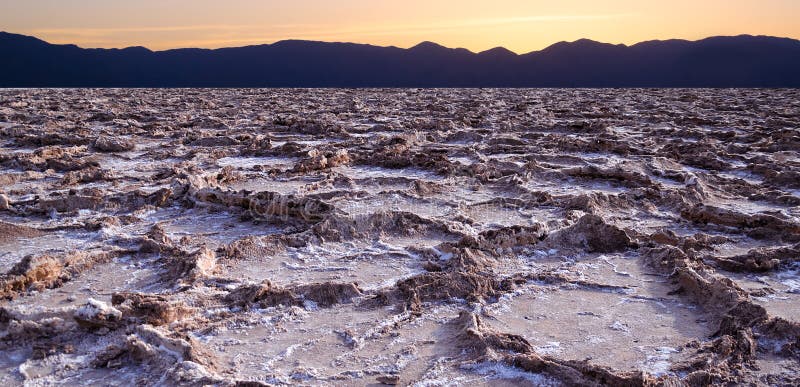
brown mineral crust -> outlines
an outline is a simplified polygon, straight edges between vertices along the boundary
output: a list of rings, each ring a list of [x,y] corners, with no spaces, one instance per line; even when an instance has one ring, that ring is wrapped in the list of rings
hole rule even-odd
[[[0,156],[0,163],[9,167],[25,170],[29,170],[44,171],[48,169],[52,169],[63,172],[99,166],[96,160],[85,156],[85,147],[70,147],[52,146],[38,148],[33,153],[19,154],[15,154],[11,153]]]
[[[225,296],[225,302],[231,305],[246,308],[259,303],[263,303],[269,305],[293,304],[301,301],[295,299],[296,296],[289,291],[275,286],[269,281],[265,281],[260,284],[246,285],[241,286],[233,290]]]
[[[39,201],[38,206],[38,210],[43,213],[48,213],[52,211],[59,212],[68,212],[80,210],[96,210],[102,207],[106,199],[98,192],[94,195],[87,195],[71,194],[55,198],[50,198]]]
[[[46,358],[52,356],[56,356],[60,354],[72,354],[76,351],[73,345],[68,343],[57,343],[53,342],[45,343],[37,342],[32,344],[32,353],[31,358],[37,360]]]
[[[747,293],[729,279],[715,274],[712,269],[704,265],[701,260],[691,258],[678,248],[669,246],[656,248],[643,248],[641,253],[645,264],[665,274],[670,275],[677,287],[675,292],[686,295],[695,302],[703,306],[720,317],[743,301],[748,301]]]
[[[452,164],[447,158],[444,152],[434,150],[423,153],[409,150],[408,140],[401,138],[394,138],[384,143],[379,145],[374,149],[355,155],[354,162],[359,164],[384,167],[389,169],[416,168],[445,173],[454,169]]]
[[[612,180],[633,187],[648,187],[654,185],[650,178],[644,173],[637,171],[633,171],[622,166],[618,166],[614,168],[600,168],[596,166],[581,166],[583,167],[568,168],[560,171],[569,176],[593,179]]]
[[[764,171],[765,179],[768,183],[781,187],[800,188],[800,171],[795,170],[793,171],[776,171],[768,169]]]
[[[91,144],[91,139],[87,137],[87,131],[76,132],[72,134],[48,133],[30,133],[31,128],[20,128],[17,130],[7,130],[6,133],[9,137],[14,137],[14,143],[20,146],[28,146],[41,147],[57,145],[73,145],[78,146]]]
[[[476,314],[464,311],[462,311],[456,319],[451,322],[457,331],[456,336],[459,341],[459,345],[463,347],[469,348],[474,351],[480,356],[488,356],[490,351],[496,351],[518,353],[533,353],[533,349],[529,342],[522,337],[517,335],[501,333],[495,332],[483,326],[481,320]]]
[[[562,198],[555,198],[554,200],[558,201],[565,210],[578,210],[583,211],[589,214],[595,214],[601,211],[605,203],[609,201],[609,199],[605,194],[582,194],[561,199]]]
[[[20,238],[33,238],[45,234],[44,232],[34,228],[22,225],[13,224],[0,221],[0,244],[12,242]]]
[[[337,304],[348,302],[363,294],[356,284],[319,283],[287,287],[274,286],[270,281],[265,281],[260,284],[244,285],[230,292],[225,298],[226,304],[247,308],[253,305],[257,305],[263,308],[272,306],[285,305],[304,305],[304,302],[309,301],[316,303],[319,307],[330,307]]]
[[[300,296],[305,300],[310,300],[322,307],[329,307],[336,304],[348,302],[362,294],[357,284],[352,283],[348,284],[329,283],[322,283],[303,285],[291,287],[292,291]]]
[[[632,387],[641,386],[684,385],[679,381],[674,381],[667,378],[659,379],[654,378],[641,372],[622,372],[584,362],[572,360],[564,360],[548,356],[542,356],[534,354],[508,356],[503,360],[507,363],[525,371],[538,374],[543,373],[556,378],[565,385],[570,386],[628,386]]]
[[[719,324],[718,339],[700,349],[690,365],[675,366],[683,370],[701,370],[709,364],[721,369],[721,374],[710,379],[717,383],[732,380],[729,376],[732,369],[738,369],[754,360],[758,346],[753,332],[776,339],[788,340],[788,344],[781,350],[788,354],[796,350],[800,329],[796,323],[789,323],[782,319],[770,317],[764,307],[753,303],[746,292],[729,279],[716,274],[699,260],[692,260],[679,249],[672,247],[664,247],[655,249],[647,249],[642,253],[647,263],[665,273],[670,273],[678,288],[676,292],[688,296],[716,318]]]
[[[345,128],[338,124],[329,121],[310,118],[305,118],[290,117],[286,118],[276,119],[275,124],[281,126],[286,127],[286,130],[295,133],[318,135],[325,135],[329,136],[334,135],[346,135],[346,131]]]
[[[421,311],[421,303],[461,299],[466,301],[483,303],[512,291],[528,281],[536,281],[552,284],[577,286],[583,288],[611,290],[625,290],[626,286],[612,286],[594,282],[570,278],[563,274],[554,273],[520,274],[500,279],[493,271],[498,262],[493,256],[497,248],[481,249],[474,240],[465,238],[457,244],[438,246],[441,251],[452,255],[445,263],[429,262],[426,266],[427,272],[399,281],[395,286],[400,299],[413,311]],[[392,296],[384,293],[383,297],[389,298]],[[538,240],[538,236],[532,240]]]
[[[683,378],[683,382],[691,386],[702,386],[735,383],[742,380],[746,369],[752,366],[752,362],[756,355],[756,343],[751,334],[745,330],[739,330],[731,334],[722,336],[700,347],[692,358],[688,362],[673,364],[673,370],[688,374]]]
[[[98,264],[108,262],[118,254],[112,252],[73,252],[61,256],[41,255],[37,256],[31,255],[26,256],[11,269],[0,277],[0,298],[12,299],[30,290],[39,290],[59,287],[64,283],[71,280],[84,271],[89,269]]]
[[[595,215],[588,214],[583,216],[573,225],[563,229],[558,230],[550,234],[542,243],[546,246],[551,247],[572,248],[585,249],[590,252],[607,253],[621,251],[637,246],[626,231],[605,222],[602,217]]]
[[[232,166],[225,166],[215,177],[215,185],[221,185],[233,183],[245,180],[246,179],[245,175],[239,172]]]
[[[268,155],[273,145],[270,137],[262,135],[257,135],[247,141],[247,145],[240,151],[243,156],[263,156]]]
[[[476,302],[480,302],[488,298],[497,296],[500,283],[493,278],[478,274],[458,272],[433,272],[423,274],[398,282],[396,286],[402,295],[412,306],[417,305],[421,302],[447,300],[455,298]]]
[[[517,225],[513,226],[484,231],[479,234],[477,238],[466,238],[459,242],[459,246],[470,246],[478,249],[495,252],[499,249],[506,249],[522,247],[529,247],[535,245],[545,238],[546,234],[546,227],[539,223],[532,226],[521,226]]]
[[[18,348],[26,344],[35,343],[40,343],[40,345],[46,345],[47,343],[56,344],[55,342],[60,340],[59,337],[75,330],[76,326],[75,322],[71,318],[63,317],[53,317],[37,320],[6,318],[7,321],[0,320],[0,327],[3,327],[3,332],[0,336],[0,348],[7,350]]]
[[[730,239],[726,237],[717,235],[711,235],[703,233],[699,233],[689,236],[680,236],[670,230],[661,230],[643,238],[660,245],[668,245],[677,247],[684,251],[695,250],[693,251],[712,250],[714,246],[725,243],[729,243]]]
[[[287,217],[302,220],[308,222],[319,222],[335,210],[331,205],[316,199],[305,197],[298,197],[290,195],[282,195],[270,192],[260,192],[252,197],[249,202],[248,208],[254,215],[267,218]]]
[[[725,270],[736,272],[769,272],[791,264],[800,261],[800,243],[795,245],[775,248],[759,248],[750,250],[746,254],[729,257],[712,257],[714,264]]]
[[[514,289],[507,284],[519,285],[528,281],[536,281],[546,284],[563,286],[571,288],[591,289],[596,290],[616,292],[622,292],[629,291],[631,288],[625,285],[612,285],[591,281],[584,280],[568,276],[564,274],[551,271],[539,272],[541,273],[522,275],[518,275],[504,279],[505,289]]]
[[[437,221],[423,218],[416,214],[404,211],[396,212],[386,212],[382,211],[364,216],[344,217],[333,214],[313,226],[310,231],[318,237],[333,241],[339,241],[380,235],[384,233],[398,233],[402,235],[413,236],[419,235],[429,232],[434,232],[446,234],[450,232],[447,226]]]
[[[397,375],[381,375],[376,378],[376,380],[380,383],[384,385],[396,385],[400,383],[400,377]]]
[[[249,211],[252,216],[261,219],[274,219],[289,218],[302,221],[313,222],[318,222],[335,210],[332,206],[319,200],[307,197],[291,195],[284,195],[273,192],[262,192],[256,193],[224,191],[212,188],[203,188],[194,193],[194,199],[198,201],[230,208]]]
[[[307,156],[307,148],[302,145],[292,141],[287,141],[287,142],[279,146],[274,147],[269,150],[264,152],[267,155],[280,155],[288,157],[302,157]]]
[[[181,283],[192,283],[206,277],[210,276],[216,268],[217,264],[216,252],[204,247],[196,251],[189,253],[181,251],[175,251],[167,253],[161,258],[165,271],[163,277],[165,281]]]
[[[169,237],[161,224],[157,223],[151,227],[149,231],[141,238],[139,251],[143,253],[176,253],[180,252],[179,248],[175,246],[174,242]]]
[[[295,239],[284,235],[273,235],[260,237],[250,236],[240,239],[220,247],[217,251],[221,258],[230,259],[237,259],[258,256],[269,256],[286,250],[287,246],[301,247],[307,243],[306,239],[302,237],[296,237],[296,243],[291,242]]]
[[[54,211],[60,213],[67,213],[82,210],[98,210],[121,211],[129,212],[147,206],[163,207],[169,202],[172,192],[169,188],[163,188],[155,192],[149,193],[137,191],[109,196],[99,190],[90,189],[79,191],[71,191],[66,194],[58,194],[46,199],[40,200],[31,212],[48,214]]]
[[[307,173],[313,171],[317,171],[324,170],[343,165],[349,164],[351,160],[346,150],[342,150],[322,152],[316,149],[308,152],[308,157],[295,165],[292,170],[295,173]]]
[[[512,334],[495,332],[483,325],[481,319],[474,313],[462,311],[456,319],[451,322],[457,331],[456,336],[460,347],[470,349],[478,359],[504,362],[531,373],[548,375],[556,378],[564,384],[573,386],[586,385],[600,386],[604,385],[627,386],[645,386],[662,384],[658,380],[645,375],[641,372],[621,372],[579,361],[567,361],[547,356],[541,356],[535,353],[534,349],[523,337]]]
[[[113,179],[112,175],[106,171],[98,167],[90,167],[88,168],[65,173],[61,183],[64,186],[72,186],[77,184],[101,181],[109,181]]]
[[[792,242],[800,240],[800,223],[780,218],[774,215],[766,214],[762,214],[750,215],[709,205],[702,204],[698,204],[693,207],[684,210],[680,213],[683,217],[693,222],[705,224],[710,223],[747,230],[748,234],[755,238],[778,238]]]
[[[498,262],[494,257],[495,253],[495,249],[481,250],[472,245],[473,239],[466,237],[453,246],[446,244],[439,246],[439,250],[453,255],[442,265],[442,270],[470,272],[490,274]]]
[[[13,211],[12,203],[11,202],[7,195],[3,193],[0,193],[0,211]],[[2,181],[2,176],[0,176],[0,184]]]
[[[434,194],[438,194],[443,192],[444,187],[436,183],[431,182],[427,182],[416,180],[413,183],[413,193],[420,197],[424,197],[429,196]]]
[[[214,136],[212,137],[205,137],[192,140],[190,139],[189,145],[197,147],[227,147],[237,145],[240,143],[236,139],[226,136]]]
[[[789,321],[779,317],[772,317],[765,321],[761,321],[760,325],[754,327],[754,333],[759,336],[782,341],[779,345],[779,354],[788,358],[797,358],[800,354],[800,323],[793,321]]]
[[[93,144],[93,147],[97,150],[101,152],[122,152],[131,151],[135,149],[135,141],[128,139],[116,138],[104,135],[97,138]]]
[[[120,342],[110,344],[92,360],[92,366],[99,368],[116,368],[128,364],[145,364],[159,371],[160,375],[168,377],[171,383],[201,385],[232,385],[230,381],[225,384],[225,380],[214,374],[215,364],[213,355],[202,349],[200,344],[190,338],[175,338],[169,337],[154,327],[147,325],[140,325],[130,334]],[[182,371],[188,366],[196,371],[187,375]]]
[[[157,326],[169,324],[178,319],[190,313],[190,309],[181,302],[173,302],[166,296],[154,294],[149,294],[130,292],[119,292],[113,294],[111,299],[113,306],[120,310],[125,318],[131,318],[142,323]]]

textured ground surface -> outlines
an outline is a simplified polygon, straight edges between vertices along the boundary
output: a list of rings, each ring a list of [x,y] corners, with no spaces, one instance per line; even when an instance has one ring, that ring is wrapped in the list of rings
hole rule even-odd
[[[360,385],[377,383],[410,385],[699,385],[729,383],[791,386],[800,375],[800,92],[789,90],[3,90],[0,97],[0,381],[7,385],[248,385],[271,384]]]

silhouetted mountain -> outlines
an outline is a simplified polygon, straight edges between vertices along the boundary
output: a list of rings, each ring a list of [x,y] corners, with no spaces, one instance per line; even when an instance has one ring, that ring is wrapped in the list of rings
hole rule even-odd
[[[54,45],[32,37],[0,32],[0,86],[5,87],[443,87],[800,87],[800,40],[759,36],[714,37],[696,41],[674,40],[642,42],[631,46],[606,44],[584,39],[573,42],[560,42],[540,51],[519,55],[500,47],[479,53],[445,47],[427,41],[408,49],[360,44],[289,40],[267,45],[217,49],[179,49],[154,52],[142,47],[119,49],[85,49],[72,45]]]
[[[518,56],[515,53],[503,47],[496,47],[491,49],[478,53],[478,55],[486,57],[495,58],[506,58]]]

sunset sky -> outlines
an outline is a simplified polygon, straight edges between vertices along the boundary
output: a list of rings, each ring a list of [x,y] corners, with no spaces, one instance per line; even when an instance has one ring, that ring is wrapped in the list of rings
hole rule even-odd
[[[645,40],[674,38],[695,39],[716,35],[753,34],[800,38],[800,0],[685,0],[662,1],[636,0],[402,0],[297,0],[285,1],[263,0],[149,0],[127,1],[97,0],[1,0],[0,5],[0,30],[36,36],[54,43],[74,43],[84,47],[122,47],[139,45],[158,50],[181,47],[221,47],[270,43],[285,39],[340,41],[409,47],[427,39],[451,47],[463,47],[477,52],[502,45],[519,53],[541,49],[555,42],[588,38],[605,42],[630,44]]]

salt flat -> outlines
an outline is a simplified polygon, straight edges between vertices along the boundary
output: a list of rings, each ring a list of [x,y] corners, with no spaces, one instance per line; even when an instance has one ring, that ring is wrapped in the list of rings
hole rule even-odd
[[[178,89],[0,90],[0,382],[32,385],[362,385],[376,383],[410,385],[584,385],[720,384],[793,385],[800,376],[800,97],[797,90],[566,89]]]

